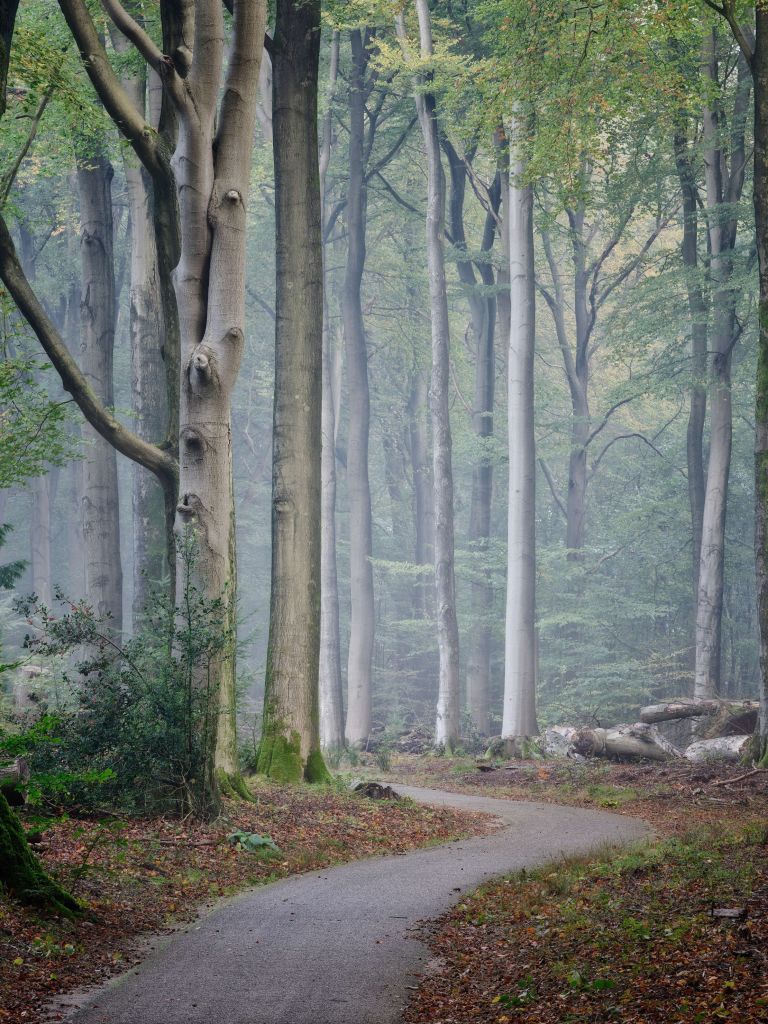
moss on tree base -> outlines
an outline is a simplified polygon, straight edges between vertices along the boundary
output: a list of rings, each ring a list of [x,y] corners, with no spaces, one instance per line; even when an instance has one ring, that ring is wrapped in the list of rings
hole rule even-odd
[[[220,790],[223,795],[230,798],[235,799],[239,798],[253,803],[254,798],[247,785],[243,777],[239,772],[235,773],[227,772],[221,769],[217,771],[217,779]]]
[[[46,873],[28,845],[22,826],[4,796],[0,792],[0,883],[12,895],[24,903],[56,912],[71,918],[82,912],[80,904]]]
[[[301,740],[298,732],[294,730],[289,738],[281,734],[267,735],[262,737],[257,764],[257,772],[266,776],[277,782],[294,784],[303,781],[314,783],[330,781],[330,777],[320,750],[311,751],[305,765],[301,753]]]

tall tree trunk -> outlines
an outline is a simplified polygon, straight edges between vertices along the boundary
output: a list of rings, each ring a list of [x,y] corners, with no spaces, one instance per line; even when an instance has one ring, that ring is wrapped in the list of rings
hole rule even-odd
[[[512,177],[508,190],[507,217],[510,258],[510,290],[511,324],[508,364],[508,434],[509,456],[508,542],[505,648],[505,674],[502,737],[528,736],[538,734],[535,706],[536,672],[535,589],[535,468],[534,399],[535,297],[533,231],[533,188],[523,182],[525,165],[519,155],[513,156]]]
[[[727,159],[719,142],[723,127],[717,114],[708,108],[704,111],[705,169],[709,229],[713,316],[712,343],[713,352],[710,387],[710,440],[703,514],[697,609],[694,696],[701,699],[713,698],[720,689],[721,645],[723,602],[726,516],[732,441],[731,366],[733,347],[739,335],[735,305],[737,293],[733,286],[733,254],[737,231],[737,208],[744,181],[745,147],[744,139],[745,117],[749,102],[749,69],[742,59],[733,112],[731,150]],[[706,45],[706,74],[711,88],[717,88],[716,36],[713,30]]]
[[[416,95],[416,105],[426,151],[428,170],[426,232],[432,332],[432,369],[429,395],[433,438],[433,472],[435,519],[435,572],[438,640],[440,663],[435,739],[436,746],[452,749],[458,741],[460,724],[459,685],[459,649],[454,560],[454,528],[452,454],[449,396],[450,331],[446,287],[444,248],[445,178],[441,162],[439,135],[434,94],[423,89],[430,81],[421,82]],[[429,59],[433,52],[430,11],[427,0],[416,0],[422,59]],[[398,32],[406,48],[404,25],[401,17],[398,21]]]
[[[361,300],[362,277],[365,263],[366,193],[364,178],[365,102],[365,69],[369,59],[361,29],[351,31],[352,61],[349,88],[350,127],[346,217],[348,238],[347,259],[342,301],[348,379],[349,409],[347,464],[347,486],[349,498],[351,609],[348,661],[346,739],[352,745],[364,745],[371,728],[372,664],[374,637],[374,600],[372,563],[372,522],[368,459],[370,416],[367,350]]]
[[[327,776],[320,750],[318,698],[318,676],[320,637],[320,561],[322,394],[322,249],[317,137],[317,97],[320,32],[320,0],[278,0],[273,48],[273,121],[276,217],[276,309],[272,516],[272,582],[263,727],[258,770],[280,780],[319,779]]]
[[[427,372],[421,367],[417,367],[413,372],[407,409],[408,419],[408,443],[413,484],[413,507],[415,541],[414,558],[417,565],[434,565],[434,492],[429,454],[427,418],[429,398]],[[418,579],[414,585],[412,601],[414,613],[417,618],[424,618],[429,614],[430,603],[424,580]]]
[[[130,220],[130,302],[129,327],[131,358],[132,407],[135,431],[143,438],[158,444],[164,442],[169,435],[168,402],[169,391],[164,354],[166,344],[161,281],[152,208],[152,183],[149,175],[129,150],[125,150],[123,159]],[[132,469],[133,576],[133,620],[135,629],[145,610],[152,585],[169,574],[174,564],[173,518],[166,515],[168,505],[158,479],[138,463]],[[148,111],[150,123],[157,127],[160,112],[148,110],[146,65],[136,74],[122,79],[123,87],[139,111]],[[110,32],[114,49],[119,53],[126,53],[130,47],[128,40],[114,28]]]
[[[48,475],[35,478],[31,483],[31,496],[30,543],[32,588],[39,601],[48,608],[52,608],[51,524],[51,499]]]
[[[760,635],[761,669],[760,710],[758,730],[759,751],[763,763],[768,762],[768,9],[757,5],[754,53],[751,61],[754,92],[754,130],[755,138],[753,190],[759,275],[759,320],[756,407],[755,470],[756,516],[756,574]]]
[[[336,402],[336,381],[334,372],[335,344],[330,328],[328,275],[326,253],[323,244],[323,311],[322,376],[321,539],[321,603],[319,687],[320,738],[323,749],[340,749],[344,743],[344,717],[341,666],[338,581],[336,554],[336,493],[337,487],[335,450],[337,427]],[[334,31],[331,44],[328,104],[319,161],[319,175],[322,209],[321,228],[325,225],[326,194],[326,178],[331,155],[333,134],[333,99],[338,74],[340,34]],[[272,121],[270,113],[269,128],[271,137]]]
[[[45,474],[34,478],[30,483],[31,508],[30,523],[30,561],[32,589],[41,603],[49,609],[52,609],[51,516],[51,496],[49,475]],[[35,238],[24,220],[19,223],[21,261],[28,278],[32,282],[36,280],[35,250]]]
[[[698,255],[698,196],[684,122],[674,137],[675,158],[682,196],[682,221],[683,233],[681,245],[682,262],[685,271],[689,311],[691,320],[691,388],[686,446],[687,476],[692,529],[692,589],[695,608],[698,597],[698,583],[705,484],[703,435],[706,415],[707,319],[707,306],[699,276]]]
[[[490,535],[493,482],[493,465],[482,443],[493,434],[496,302],[493,288],[495,283],[492,265],[481,258],[477,267],[483,289],[479,290],[471,261],[466,258],[456,260],[459,277],[468,297],[470,308],[470,321],[475,348],[475,373],[472,424],[480,449],[473,466],[468,538],[477,558],[487,560]],[[474,726],[483,736],[489,733],[488,697],[490,684],[491,628],[489,619],[493,603],[493,591],[486,569],[475,569],[475,576],[487,577],[471,584],[471,601],[473,625],[467,658],[466,679],[466,704]],[[453,245],[461,254],[467,251],[463,212],[466,189],[467,166],[447,139],[442,141],[450,166],[451,188],[449,207]],[[492,209],[487,213],[480,250],[484,254],[490,251],[495,238],[502,178],[498,173],[491,191]]]
[[[77,177],[80,201],[81,236],[81,365],[85,376],[98,398],[109,408],[114,405],[113,366],[116,315],[111,188],[113,170],[99,139],[89,143],[96,150],[82,149],[78,155]],[[86,423],[83,428],[85,448],[81,505],[85,555],[86,596],[99,615],[110,615],[112,628],[118,635],[122,630],[122,575],[117,467],[115,448]]]

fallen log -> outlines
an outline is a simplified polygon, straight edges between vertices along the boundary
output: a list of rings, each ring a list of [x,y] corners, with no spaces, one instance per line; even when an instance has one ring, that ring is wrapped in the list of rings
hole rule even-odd
[[[741,761],[749,752],[752,739],[751,734],[741,736],[728,736],[696,741],[686,748],[684,755],[686,759],[698,763],[710,761],[722,761],[734,763]]]
[[[674,756],[673,750],[666,742],[662,745],[656,731],[646,723],[638,723],[631,725],[617,726],[611,729],[599,728],[585,728],[578,731],[573,738],[572,746],[576,753],[587,757],[644,758],[662,761]]]
[[[749,712],[757,713],[759,702],[746,700],[734,701],[727,701],[714,699],[708,700],[697,700],[681,698],[662,703],[643,707],[640,711],[640,722],[648,724],[694,717],[712,716],[724,712],[736,716]]]

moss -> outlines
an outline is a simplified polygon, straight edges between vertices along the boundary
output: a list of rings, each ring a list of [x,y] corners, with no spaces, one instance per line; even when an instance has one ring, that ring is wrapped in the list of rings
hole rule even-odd
[[[57,912],[70,918],[82,912],[82,908],[78,902],[47,874],[29,847],[21,825],[4,796],[0,792],[0,878],[6,890],[22,902]]]
[[[300,749],[300,735],[294,730],[291,734],[290,739],[280,734],[262,736],[257,764],[257,773],[265,775],[278,782],[289,783],[297,783],[303,780],[304,774],[304,767]]]
[[[332,780],[325,763],[321,750],[317,749],[310,752],[306,764],[304,771],[304,776],[306,781],[312,783],[326,783]]]
[[[239,772],[235,773],[229,773],[220,768],[216,773],[219,787],[223,795],[233,799],[240,798],[247,801],[252,802],[254,798],[247,785],[243,777]]]

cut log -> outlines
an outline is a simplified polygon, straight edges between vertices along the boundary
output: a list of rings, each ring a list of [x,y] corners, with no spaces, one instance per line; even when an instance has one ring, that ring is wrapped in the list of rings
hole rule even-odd
[[[684,752],[685,758],[693,762],[722,761],[735,763],[741,761],[749,752],[752,739],[752,735],[729,736],[697,741],[691,744]]]
[[[20,757],[13,761],[0,764],[0,790],[6,798],[11,806],[19,806],[26,802],[26,795],[23,788],[30,778],[30,771],[26,761]]]
[[[658,734],[646,723],[637,723],[632,725],[623,725],[608,729],[603,728],[581,729],[574,736],[572,746],[579,755],[592,757],[637,758],[646,758],[654,760],[666,760],[673,755],[658,742]]]
[[[572,742],[577,732],[576,728],[565,726],[553,726],[545,729],[538,742],[539,749],[545,757],[566,757],[572,751]]]
[[[737,701],[703,700],[697,701],[681,698],[664,703],[643,707],[640,711],[640,722],[649,724],[673,720],[695,717],[712,716],[724,711],[735,716],[750,712],[757,712],[759,706],[757,701]]]

